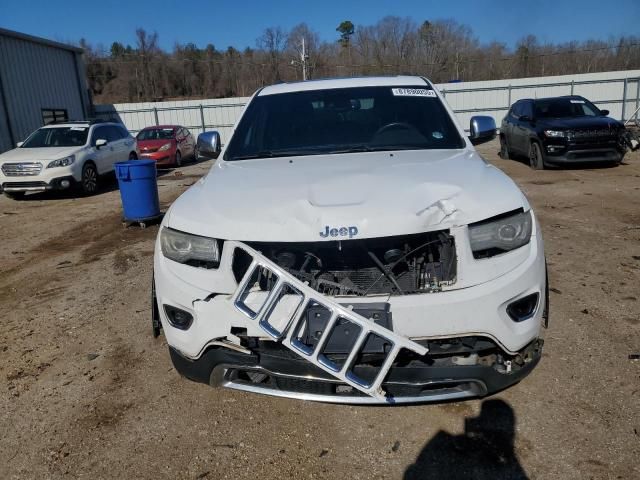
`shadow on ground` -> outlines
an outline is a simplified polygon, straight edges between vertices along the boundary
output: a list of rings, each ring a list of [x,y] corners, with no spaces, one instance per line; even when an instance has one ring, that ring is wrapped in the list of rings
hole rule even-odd
[[[494,399],[483,402],[479,416],[465,419],[465,432],[460,435],[453,435],[441,430],[423,447],[415,462],[405,471],[404,480],[434,479],[515,480],[524,480],[528,479],[514,452],[515,426],[515,416],[512,408],[505,401]]]

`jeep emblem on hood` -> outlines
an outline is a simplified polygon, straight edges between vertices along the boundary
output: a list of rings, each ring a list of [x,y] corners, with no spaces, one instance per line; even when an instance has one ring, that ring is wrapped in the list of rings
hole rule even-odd
[[[343,237],[347,236],[351,238],[358,234],[358,230],[356,226],[330,228],[327,224],[324,228],[324,231],[319,232],[319,235],[324,238],[330,237],[336,237],[338,236]]]

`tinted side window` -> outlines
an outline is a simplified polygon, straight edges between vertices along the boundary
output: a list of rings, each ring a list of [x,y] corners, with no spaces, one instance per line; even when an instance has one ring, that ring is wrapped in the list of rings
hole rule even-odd
[[[117,127],[113,126],[107,126],[103,128],[105,128],[108,142],[114,142],[122,139],[121,133]]]
[[[94,128],[91,139],[91,146],[95,146],[97,140],[100,139],[104,139],[108,141],[107,130],[106,132],[106,127],[102,126]]]
[[[126,128],[122,126],[117,126],[118,131],[120,132],[121,138],[128,138],[130,134]]]
[[[511,115],[514,119],[518,119],[521,115],[522,109],[522,102],[518,100],[513,106],[511,110]]]
[[[533,113],[532,102],[530,101],[524,101],[522,105],[522,115],[528,116],[530,119],[533,118]]]

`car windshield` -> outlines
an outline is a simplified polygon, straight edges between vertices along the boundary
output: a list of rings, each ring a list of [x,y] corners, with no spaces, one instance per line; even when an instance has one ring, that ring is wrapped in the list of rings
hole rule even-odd
[[[35,148],[58,147],[62,147],[83,146],[87,142],[87,138],[89,127],[83,126],[76,126],[72,127],[41,128],[30,135],[27,139],[21,146],[21,148]]]
[[[559,98],[555,99],[544,99],[535,101],[535,118],[561,118],[574,117],[597,116],[601,114],[597,107],[587,100],[582,98]]]
[[[151,140],[172,139],[174,136],[174,128],[155,128],[153,129],[145,129],[141,131],[137,134],[137,139],[142,141],[147,140]]]
[[[225,160],[239,160],[255,158],[406,149],[463,149],[465,144],[444,106],[433,90],[426,85],[398,87],[363,87],[306,91],[259,96],[254,98],[239,123],[225,154]]]

